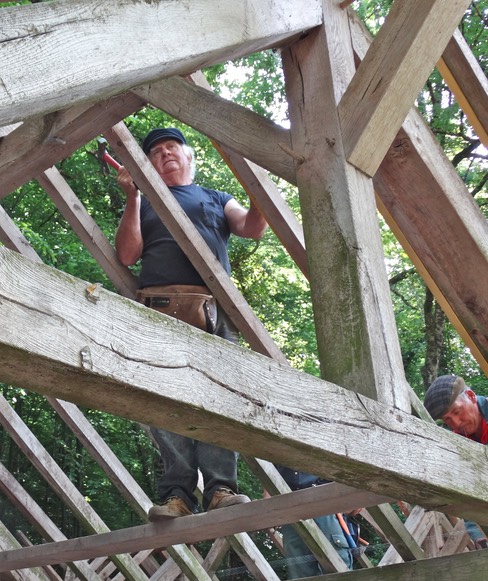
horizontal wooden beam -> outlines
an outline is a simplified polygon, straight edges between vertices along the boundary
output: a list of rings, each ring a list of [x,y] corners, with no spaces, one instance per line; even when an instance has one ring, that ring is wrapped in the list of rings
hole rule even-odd
[[[470,551],[470,552],[398,564],[370,569],[358,570],[345,576],[337,574],[322,575],[314,577],[314,581],[343,581],[347,580],[362,581],[432,581],[432,579],[442,579],[442,581],[451,581],[485,579],[488,563],[488,550]]]
[[[229,536],[240,532],[260,530],[293,522],[325,513],[342,512],[361,506],[369,506],[381,501],[382,497],[369,494],[347,487],[332,483],[327,485],[296,491],[292,493],[259,500],[244,504],[172,520],[165,523],[150,524],[94,535],[21,549],[2,551],[0,555],[0,572],[42,565],[54,564],[112,554],[138,551],[150,548],[165,547],[182,543],[192,544],[204,540]]]
[[[225,341],[103,289],[95,302],[89,294],[89,284],[44,265],[38,265],[5,248],[0,248],[0,381],[160,427],[188,436],[312,473],[342,483],[488,524],[488,468],[480,445],[424,421]]]
[[[244,3],[230,3],[226,0],[195,0],[191,2],[156,0],[149,2],[121,2],[117,0],[75,0],[51,4],[40,3],[2,8],[2,42],[0,46],[0,61],[2,65],[2,81],[0,89],[0,125],[69,107],[81,102],[91,102],[116,95],[132,87],[153,80],[178,74],[188,74],[197,69],[236,58],[289,41],[306,30],[320,24],[322,16],[320,0],[311,0],[304,4],[286,0],[248,0]]]

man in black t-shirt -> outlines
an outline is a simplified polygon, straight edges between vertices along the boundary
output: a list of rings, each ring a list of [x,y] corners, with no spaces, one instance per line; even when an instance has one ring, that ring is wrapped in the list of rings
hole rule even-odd
[[[226,271],[231,273],[227,249],[230,233],[247,238],[259,239],[266,228],[266,222],[253,202],[247,211],[229,194],[201,187],[193,183],[194,171],[194,154],[180,130],[171,127],[152,129],[144,140],[142,148],[157,171]],[[196,513],[198,504],[194,492],[197,485],[199,468],[204,478],[203,509],[210,510],[249,501],[248,497],[237,493],[237,453],[157,428],[150,428],[160,448],[163,471],[158,483],[158,493],[161,503],[149,509],[149,519],[155,521]],[[200,293],[205,283],[154,211],[150,204],[139,192],[127,170],[121,166],[117,182],[126,195],[126,206],[116,236],[116,247],[119,260],[127,266],[142,260],[140,280],[141,292],[163,289],[169,285],[187,285]],[[218,307],[216,327],[213,333],[237,343],[237,331],[223,311]]]

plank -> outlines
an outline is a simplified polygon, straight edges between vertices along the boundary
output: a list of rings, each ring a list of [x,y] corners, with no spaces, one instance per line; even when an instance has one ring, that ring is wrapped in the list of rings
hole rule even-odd
[[[142,107],[146,103],[133,93],[130,93],[99,102],[94,105],[79,105],[63,111],[59,111],[27,121],[0,140],[0,170],[2,177],[0,184],[0,198],[4,197],[17,188],[24,184],[99,135],[105,130]]]
[[[4,397],[0,394],[0,423],[46,481],[57,495],[66,503],[86,531],[91,533],[104,532],[109,530],[100,517],[73,484],[39,441],[12,408]],[[110,557],[120,570],[124,572],[127,579],[134,581],[147,581],[147,576],[134,563],[129,555],[114,555]]]
[[[189,259],[219,303],[254,350],[267,355],[287,365],[287,360],[247,302],[216,257],[147,158],[126,126],[121,122],[105,133],[106,137],[125,165],[133,178],[173,237]]]
[[[437,64],[437,67],[464,113],[484,146],[488,148],[488,80],[483,70],[473,54],[461,32],[456,30]]]
[[[310,282],[322,378],[398,408],[410,411],[409,388],[405,378],[386,271],[371,180],[347,163],[342,146],[339,122],[336,112],[336,101],[342,89],[337,80],[336,70],[354,67],[352,49],[349,45],[349,61],[344,63],[346,50],[337,51],[337,46],[346,47],[349,33],[346,13],[331,5],[324,17],[324,27],[317,29],[282,53],[293,145],[303,155],[305,162],[295,164],[310,273]]]
[[[2,64],[2,85],[0,91],[0,125],[69,107],[78,103],[106,99],[137,85],[166,76],[191,73],[196,69],[227,61],[289,41],[307,29],[321,23],[320,1],[313,0],[302,6],[290,0],[249,0],[245,3],[230,4],[225,0],[194,0],[190,3],[182,1],[122,2],[118,0],[74,0],[50,5],[42,3],[1,9],[2,41],[0,48],[0,60]],[[131,47],[131,58],[127,60],[127,46]]]
[[[39,183],[48,194],[60,212],[72,228],[86,248],[102,268],[112,282],[119,293],[130,298],[134,298],[138,287],[138,281],[128,268],[122,265],[119,261],[115,250],[93,218],[89,214],[84,206],[57,169],[53,167],[36,177]]]
[[[268,528],[273,523],[277,526],[296,520],[316,516],[323,511],[333,512],[337,510],[344,511],[351,507],[359,505],[367,506],[372,502],[379,502],[381,497],[334,484],[312,488],[253,502],[172,520],[168,523],[150,524],[68,540],[58,543],[50,543],[23,549],[0,552],[0,572],[7,571],[18,566],[19,561],[25,567],[51,564],[84,558],[88,555],[92,558],[109,552],[116,553],[173,545],[185,542],[193,544],[200,541],[243,532]]]
[[[424,552],[404,525],[389,504],[385,504],[369,508],[370,514],[378,525],[391,544],[405,561],[419,560],[425,558]]]
[[[394,2],[385,21],[351,81],[339,104],[339,111],[345,154],[349,162],[370,176],[374,176],[416,98],[445,48],[464,13],[470,4],[470,0],[454,0],[447,5],[443,0],[411,0],[407,2]]]
[[[63,534],[51,519],[6,468],[1,462],[0,464],[0,489],[5,496],[37,530],[41,533],[42,537],[50,541],[57,541],[66,540],[67,537]],[[67,565],[73,569],[81,580],[86,581],[101,581],[100,577],[96,573],[92,566],[85,561],[77,561]]]
[[[444,556],[465,551],[470,538],[465,528],[464,521],[459,519],[455,526],[450,529],[446,540],[439,553],[439,556]]]
[[[405,522],[405,527],[420,547],[423,544],[433,525],[435,512],[426,512],[421,506],[415,506]],[[394,564],[403,561],[401,556],[392,544],[387,550],[381,559],[379,565],[381,566]]]
[[[433,577],[444,581],[457,581],[461,579],[482,580],[486,577],[486,570],[488,566],[488,550],[481,550],[461,554],[409,562],[387,566],[379,566],[372,569],[360,570],[340,575],[336,574],[323,575],[314,577],[314,581],[432,581]]]
[[[253,456],[266,452],[265,459],[394,498],[399,498],[432,509],[488,524],[488,470],[480,445],[403,412],[304,373],[172,319],[102,288],[97,303],[86,299],[86,282],[46,266],[36,264],[5,248],[0,248],[0,314],[5,324],[0,327],[0,380],[58,398],[105,411],[225,447],[231,445],[238,451]],[[404,462],[406,453],[411,461]]]

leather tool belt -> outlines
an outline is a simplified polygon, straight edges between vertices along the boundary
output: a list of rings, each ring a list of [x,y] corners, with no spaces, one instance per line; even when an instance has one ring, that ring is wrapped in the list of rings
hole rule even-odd
[[[187,323],[210,333],[215,333],[217,321],[217,304],[209,289],[205,286],[189,285],[167,285],[150,287],[138,290],[136,296],[137,300],[146,306]]]

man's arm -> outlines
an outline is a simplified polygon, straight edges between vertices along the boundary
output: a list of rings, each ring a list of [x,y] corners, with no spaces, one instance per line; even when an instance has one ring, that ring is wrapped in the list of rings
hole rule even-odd
[[[127,170],[123,166],[118,170],[119,174],[117,180],[119,185],[126,195],[126,206],[115,237],[115,246],[119,260],[126,266],[135,264],[142,254],[143,246],[143,242],[140,224],[140,209],[141,199],[140,194],[135,185]]]
[[[244,238],[260,239],[266,229],[267,224],[264,218],[256,206],[251,202],[248,210],[242,207],[235,199],[231,199],[224,207],[224,212],[230,227],[231,233]]]

